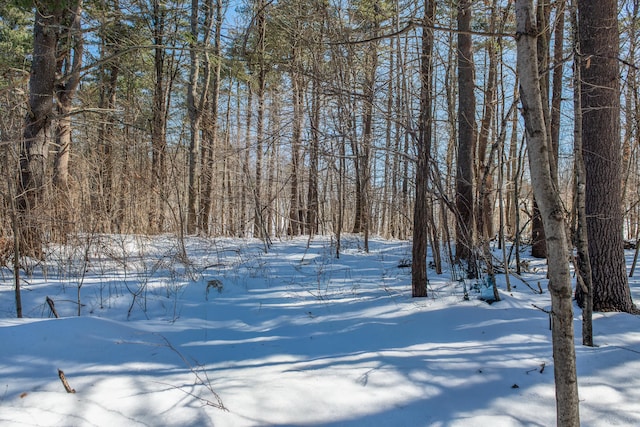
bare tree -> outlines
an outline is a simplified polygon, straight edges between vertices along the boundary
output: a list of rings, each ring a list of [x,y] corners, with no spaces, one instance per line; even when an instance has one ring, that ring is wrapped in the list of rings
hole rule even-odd
[[[534,18],[532,0],[516,0],[516,11],[517,70],[520,78],[520,96],[524,118],[533,191],[538,202],[547,237],[549,289],[551,294],[552,337],[558,426],[579,426],[579,408],[574,340],[571,279],[568,261],[569,253],[566,234],[564,210],[558,188],[558,182],[553,179],[549,155],[550,145],[544,113],[539,78],[536,41],[539,31]]]

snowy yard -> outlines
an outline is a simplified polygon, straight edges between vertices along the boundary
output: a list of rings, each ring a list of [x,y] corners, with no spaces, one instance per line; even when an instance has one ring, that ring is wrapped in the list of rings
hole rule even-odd
[[[356,237],[346,237],[340,259],[334,257],[335,248],[329,239],[302,240],[276,241],[266,254],[260,241],[191,238],[186,241],[187,259],[181,258],[178,242],[170,237],[94,236],[63,248],[52,248],[46,266],[36,264],[25,278],[22,295],[25,319],[16,319],[11,270],[2,268],[0,292],[0,424],[4,426],[392,426],[550,426],[555,424],[553,365],[548,315],[540,309],[550,305],[548,292],[537,294],[538,281],[546,291],[544,262],[531,260],[523,281],[511,276],[512,292],[507,294],[503,274],[497,277],[503,301],[490,305],[478,300],[476,291],[465,302],[463,286],[447,271],[438,277],[431,269],[428,299],[411,299],[410,269],[398,267],[412,255],[409,242],[374,240],[367,255]],[[640,425],[640,319],[626,314],[594,313],[595,349],[580,346],[580,312],[575,310],[575,323],[582,424],[586,426]],[[62,370],[75,393],[66,393],[57,371]],[[45,297],[53,299],[60,318],[53,319]],[[631,281],[634,301],[640,301],[639,281]],[[82,307],[78,318],[78,288]]]

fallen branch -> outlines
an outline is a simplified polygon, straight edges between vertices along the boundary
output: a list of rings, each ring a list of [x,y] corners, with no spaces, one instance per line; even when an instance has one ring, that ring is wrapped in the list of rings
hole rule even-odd
[[[515,277],[523,283],[528,287],[536,294],[543,294],[543,290],[540,284],[540,282],[537,283],[538,290],[537,290],[530,284],[520,275],[514,272],[510,272],[511,275]]]
[[[61,381],[67,393],[76,393],[75,389],[71,388],[62,370],[58,369],[58,374]]]
[[[59,316],[55,308],[55,306],[54,302],[51,298],[47,296],[46,299],[46,301],[49,307],[51,312],[55,317],[55,318],[59,318]]]

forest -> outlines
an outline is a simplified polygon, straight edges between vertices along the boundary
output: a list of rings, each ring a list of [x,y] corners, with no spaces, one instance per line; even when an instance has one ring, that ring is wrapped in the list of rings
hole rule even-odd
[[[185,239],[191,237],[260,239],[266,254],[275,242],[301,236],[331,237],[338,258],[344,236],[359,235],[366,253],[371,238],[410,240],[412,297],[427,297],[428,275],[451,269],[458,280],[482,278],[493,285],[494,300],[500,300],[495,275],[521,274],[527,263],[519,254],[547,260],[554,325],[554,349],[573,349],[572,300],[575,296],[587,326],[593,311],[637,313],[630,292],[624,249],[637,248],[640,209],[638,141],[640,101],[636,61],[640,0],[546,0],[426,1],[402,0],[190,0],[14,0],[0,3],[0,201],[0,262],[13,269],[17,315],[21,318],[20,273],[45,260],[54,246],[91,236],[112,235],[176,236],[183,260],[188,258]],[[556,368],[575,377],[575,354],[558,350]],[[577,419],[577,411],[564,411],[557,423],[571,426]],[[577,403],[575,380],[560,395]],[[583,327],[583,343],[590,345],[590,328]]]

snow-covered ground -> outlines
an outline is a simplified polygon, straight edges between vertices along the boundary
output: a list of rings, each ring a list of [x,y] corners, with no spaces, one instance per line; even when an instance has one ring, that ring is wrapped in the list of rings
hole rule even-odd
[[[35,265],[24,276],[22,295],[25,319],[16,319],[11,270],[2,268],[0,292],[0,426],[367,426],[549,426],[555,424],[553,365],[548,316],[542,309],[550,305],[543,262],[530,260],[524,282],[511,276],[512,292],[506,293],[504,275],[497,276],[503,301],[490,305],[479,300],[475,290],[465,302],[463,285],[448,270],[440,277],[430,270],[429,298],[411,299],[410,268],[398,267],[410,259],[410,243],[373,239],[370,252],[365,254],[357,237],[347,236],[338,260],[331,239],[298,239],[276,242],[266,254],[260,241],[191,238],[186,241],[187,259],[180,256],[180,243],[171,237],[87,236],[73,245],[52,249],[46,265]],[[579,310],[575,310],[576,345],[583,426],[640,425],[640,319],[626,314],[598,313],[594,314],[595,348],[581,347]],[[62,370],[75,393],[66,393],[57,371]],[[46,296],[54,300],[60,319],[52,318]],[[635,300],[640,300],[638,280],[630,279]],[[79,289],[82,315],[77,317]],[[537,294],[538,281],[545,293]]]

